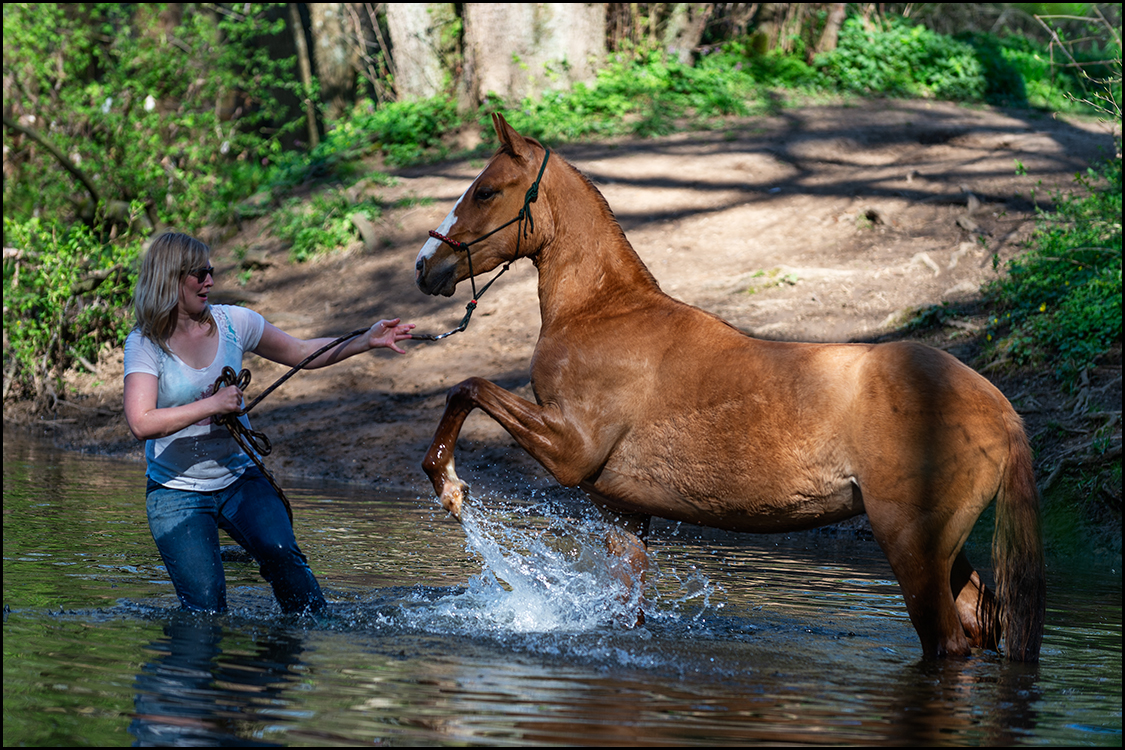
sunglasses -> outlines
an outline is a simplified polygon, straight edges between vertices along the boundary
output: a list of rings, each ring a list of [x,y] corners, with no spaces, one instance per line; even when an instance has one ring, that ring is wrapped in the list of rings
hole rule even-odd
[[[207,267],[191,271],[186,275],[195,277],[200,284],[204,283],[208,275],[213,275],[215,270],[213,266],[209,266]]]

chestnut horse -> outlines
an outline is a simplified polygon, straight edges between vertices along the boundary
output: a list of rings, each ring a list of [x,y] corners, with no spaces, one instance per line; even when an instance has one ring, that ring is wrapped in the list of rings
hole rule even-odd
[[[492,116],[501,146],[423,247],[416,262],[416,284],[426,294],[451,296],[461,280],[528,256],[538,270],[541,328],[531,365],[535,404],[475,376],[449,390],[446,409],[422,464],[445,508],[458,518],[468,487],[454,473],[454,446],[466,416],[478,406],[499,423],[564,486],[579,486],[621,526],[617,552],[643,577],[643,539],[651,516],[745,532],[786,532],[816,527],[867,512],[873,533],[896,575],[925,658],[968,655],[972,648],[998,649],[1002,636],[1010,660],[1038,661],[1044,623],[1045,587],[1038,498],[1029,446],[1020,418],[997,387],[949,354],[917,343],[823,344],[775,342],[751,338],[716,316],[667,296],[629,243],[603,196],[583,174],[533,139],[520,136],[500,115]],[[988,590],[961,550],[977,518],[995,498],[997,505],[993,552],[997,595]]]

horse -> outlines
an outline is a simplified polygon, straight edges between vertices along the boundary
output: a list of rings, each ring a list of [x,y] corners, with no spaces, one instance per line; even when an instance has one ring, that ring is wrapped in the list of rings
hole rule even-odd
[[[973,649],[1002,650],[1011,661],[1038,661],[1042,638],[1046,596],[1039,504],[1029,444],[1021,419],[1001,392],[981,375],[946,352],[914,342],[858,343],[800,343],[755,339],[713,314],[666,295],[629,242],[606,200],[587,177],[535,139],[518,134],[499,113],[492,115],[499,148],[417,255],[414,281],[424,294],[451,296],[460,282],[526,256],[536,266],[541,328],[530,366],[534,404],[481,377],[470,377],[447,391],[446,407],[422,463],[443,507],[458,519],[469,489],[454,470],[454,448],[464,420],[477,407],[490,415],[563,486],[578,487],[616,524],[617,541],[610,545],[632,576],[644,576],[646,536],[651,516],[741,532],[770,533],[804,530],[867,513],[873,536],[889,560],[926,659],[969,656]],[[961,550],[979,515],[996,500],[992,553],[996,593],[988,588]]]

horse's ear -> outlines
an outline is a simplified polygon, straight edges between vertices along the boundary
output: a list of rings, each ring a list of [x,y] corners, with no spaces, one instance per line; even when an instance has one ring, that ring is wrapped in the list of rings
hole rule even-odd
[[[530,146],[524,138],[509,125],[500,113],[496,112],[492,114],[494,128],[503,149],[510,154],[519,158],[527,159],[532,156],[532,151]]]

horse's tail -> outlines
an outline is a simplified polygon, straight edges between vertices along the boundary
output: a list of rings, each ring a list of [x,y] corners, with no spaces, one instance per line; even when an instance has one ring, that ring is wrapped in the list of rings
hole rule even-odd
[[[1000,610],[1001,626],[1009,660],[1038,662],[1043,633],[1045,614],[1045,573],[1040,520],[1039,496],[1035,481],[1030,446],[1019,417],[1013,413],[1008,416],[1010,448],[996,501],[996,524],[993,541],[993,560]]]

